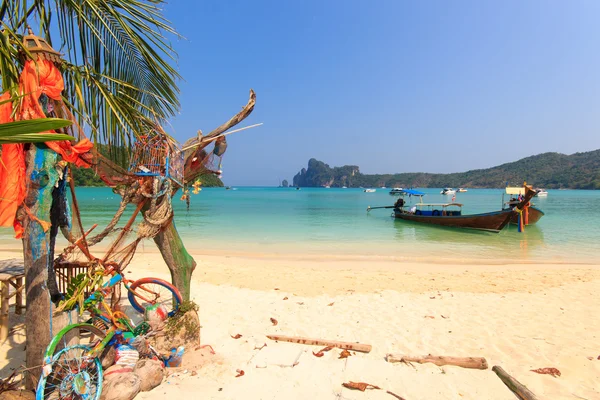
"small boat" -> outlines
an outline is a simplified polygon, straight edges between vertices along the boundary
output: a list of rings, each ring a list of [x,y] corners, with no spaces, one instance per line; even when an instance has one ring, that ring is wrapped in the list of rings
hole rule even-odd
[[[454,189],[450,188],[444,188],[440,193],[440,194],[445,195],[453,195],[457,192]]]
[[[536,197],[546,197],[548,196],[548,192],[546,190],[542,189],[536,189]]]
[[[458,193],[462,193],[467,192],[467,189],[463,188],[459,188],[457,191]]]
[[[513,209],[520,202],[518,196],[523,196],[525,193],[525,187],[505,187],[505,193],[503,193],[503,209]],[[545,214],[542,210],[534,206],[534,204],[530,202],[528,206],[524,209],[524,213],[525,225],[532,225],[537,223]],[[518,214],[515,214],[511,219],[510,223],[514,224],[518,224]],[[509,200],[505,202],[504,199],[504,194],[509,195]]]
[[[393,206],[389,206],[368,208],[367,211],[377,208],[393,208],[393,215],[395,218],[413,222],[429,224],[447,227],[480,230],[497,233],[507,226],[514,215],[519,213],[515,210],[522,210],[535,194],[531,188],[527,187],[526,195],[522,201],[513,208],[504,209],[497,211],[485,213],[467,215],[463,215],[462,210],[463,205],[459,203],[434,203],[426,204],[421,202],[414,205],[407,205],[403,198],[398,199]]]
[[[226,186],[225,188],[226,190],[230,190],[233,189],[229,186]]]
[[[298,191],[301,190],[300,187],[296,187],[297,192]]]
[[[342,189],[347,189],[347,187],[346,186],[342,186]]]
[[[330,187],[331,186],[328,185],[324,186],[324,188],[329,189]]]
[[[364,189],[364,192],[367,193],[372,193],[376,192],[376,189]]]
[[[391,195],[401,195],[403,191],[403,188],[399,187],[395,187],[397,188],[393,188],[389,193]]]

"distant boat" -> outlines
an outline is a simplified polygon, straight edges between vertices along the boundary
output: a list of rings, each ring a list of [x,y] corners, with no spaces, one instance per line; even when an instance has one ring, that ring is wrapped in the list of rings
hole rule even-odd
[[[399,198],[393,206],[367,208],[367,211],[377,208],[393,208],[395,218],[418,223],[422,223],[436,225],[445,227],[462,228],[487,231],[496,233],[501,231],[504,227],[508,225],[511,219],[518,212],[513,209],[505,209],[498,211],[478,214],[462,215],[462,204],[456,203],[426,204],[421,202],[414,205],[410,205],[406,204],[403,198]],[[514,208],[523,209],[535,194],[532,189],[528,188],[524,199]]]
[[[347,186],[342,186],[343,189],[347,189]]]
[[[386,189],[386,187],[384,186],[382,186],[381,189]]]
[[[324,186],[324,188],[329,189],[330,187],[331,186],[328,185]]]
[[[364,189],[364,192],[367,193],[372,193],[376,192],[376,189]]]
[[[393,188],[389,193],[391,195],[401,195],[403,191],[403,188],[399,187],[395,187],[397,188]]]
[[[457,192],[462,193],[467,192],[467,189],[463,188],[458,188]]]
[[[226,186],[225,188],[226,190],[230,190],[233,189],[229,186]]]
[[[298,191],[301,190],[300,187],[296,187],[297,192]]]
[[[450,188],[444,188],[440,193],[440,194],[445,195],[453,195],[457,192],[454,189]]]
[[[546,197],[548,196],[548,192],[546,190],[542,189],[536,189],[536,197]]]

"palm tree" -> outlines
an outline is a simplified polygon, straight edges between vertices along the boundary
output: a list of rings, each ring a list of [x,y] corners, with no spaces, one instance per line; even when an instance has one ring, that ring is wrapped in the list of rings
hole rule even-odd
[[[163,17],[160,0],[3,0],[0,9],[2,28],[0,35],[0,68],[3,89],[16,97],[20,71],[23,66],[23,54],[30,55],[22,43],[27,27],[35,25],[38,35],[63,54],[59,67],[65,82],[63,102],[70,107],[77,120],[93,141],[102,141],[113,146],[130,144],[135,137],[175,114],[179,107],[177,81],[180,77],[173,65],[176,55],[167,38],[176,34],[170,23]],[[55,169],[58,155],[44,146],[30,145],[25,157],[28,174],[34,171],[45,179],[42,183],[31,179],[28,188],[28,213],[22,213],[24,230],[23,242],[27,287],[27,347],[26,362],[28,367],[41,365],[43,351],[51,336],[49,316],[50,302],[45,289],[50,265],[51,239],[32,218],[47,220],[52,201],[52,189],[59,178]],[[32,388],[33,380],[27,379],[27,387]],[[36,376],[37,370],[30,374]]]

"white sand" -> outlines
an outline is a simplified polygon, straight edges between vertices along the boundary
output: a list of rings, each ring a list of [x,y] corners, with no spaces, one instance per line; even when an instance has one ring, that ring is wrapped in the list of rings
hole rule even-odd
[[[407,264],[394,262],[289,260],[273,258],[237,258],[195,255],[199,264],[193,276],[192,297],[201,307],[202,343],[212,345],[217,354],[213,356],[191,352],[184,356],[185,375],[179,371],[151,392],[140,394],[139,399],[185,399],[189,398],[230,399],[395,399],[384,391],[368,390],[364,393],[341,388],[344,381],[361,381],[377,385],[408,400],[427,399],[515,399],[513,395],[491,370],[492,365],[500,365],[542,399],[600,399],[600,316],[600,265],[457,265]],[[272,333],[365,343],[374,346],[370,354],[357,353],[346,360],[337,358],[340,352],[335,348],[320,358],[311,355],[321,347],[270,341],[264,335]],[[383,359],[388,352],[416,355],[480,356],[487,358],[490,369],[483,371],[447,366],[390,364]],[[159,255],[147,252],[138,254],[130,267],[130,277],[154,276],[168,278],[168,272]],[[3,377],[8,368],[22,364],[23,335],[15,335],[0,348],[0,369]],[[534,373],[529,370],[553,366],[563,374],[558,378]],[[244,369],[245,375],[235,378],[237,369]],[[279,323],[274,327],[269,318],[275,318]],[[243,336],[239,339],[230,338],[237,333]],[[254,349],[266,342],[266,348]]]

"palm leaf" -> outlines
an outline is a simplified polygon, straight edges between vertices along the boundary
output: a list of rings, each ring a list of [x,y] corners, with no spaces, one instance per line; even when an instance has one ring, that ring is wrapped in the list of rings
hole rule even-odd
[[[54,118],[43,118],[38,119],[18,121],[0,124],[0,144],[15,143],[33,143],[64,140],[74,140],[75,138],[71,136],[59,133],[55,134],[44,134],[39,132],[55,130],[69,126],[73,123],[69,120]]]

